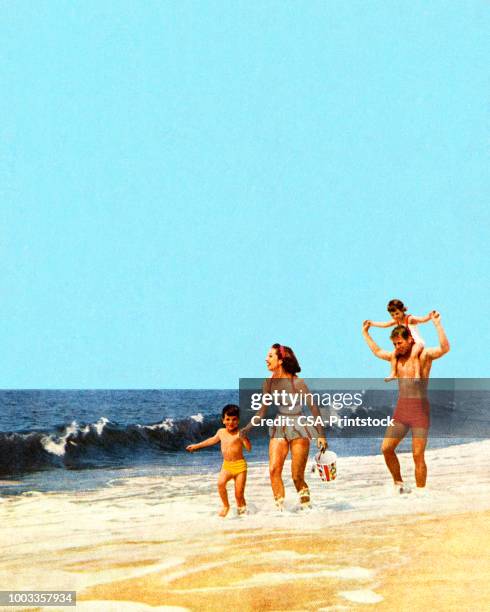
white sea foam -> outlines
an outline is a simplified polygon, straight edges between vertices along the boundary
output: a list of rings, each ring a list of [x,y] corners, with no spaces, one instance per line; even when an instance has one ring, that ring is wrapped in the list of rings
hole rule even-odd
[[[219,503],[215,491],[217,475],[174,476],[170,481],[162,482],[158,494],[162,502],[162,520],[172,521],[172,531],[177,534],[181,528],[186,533],[191,529],[201,530],[200,520],[204,519],[213,525],[225,527],[232,524],[234,529],[267,528],[273,515],[276,527],[322,529],[356,520],[375,519],[397,515],[414,516],[423,512],[442,513],[464,512],[468,509],[484,509],[490,507],[490,474],[486,467],[490,456],[490,440],[427,451],[429,473],[428,486],[423,495],[395,495],[382,456],[338,458],[338,480],[327,483],[322,482],[317,475],[310,475],[308,480],[312,496],[313,508],[308,513],[298,511],[295,493],[288,478],[290,463],[286,463],[284,470],[287,492],[285,512],[277,513],[274,508],[266,464],[249,462],[249,471],[246,494],[249,504],[249,514],[236,520],[232,512],[226,521],[214,516]],[[411,453],[400,453],[400,460],[406,479],[413,487],[413,462]],[[149,492],[150,481],[141,485]]]
[[[88,434],[93,426],[99,437],[101,436],[105,427],[110,420],[103,416],[98,419],[96,423],[92,425],[85,425],[81,430],[77,422],[78,421],[73,421],[70,425],[66,427],[64,433],[58,437],[52,434],[41,437],[41,443],[46,451],[50,453],[61,457],[65,455],[67,441],[70,435],[76,434],[79,432],[84,435]],[[73,441],[68,441],[73,445],[78,445]]]
[[[174,420],[171,418],[166,418],[162,424],[162,428],[167,431],[171,431],[174,426]]]
[[[165,418],[162,422],[152,425],[148,425],[144,426],[138,425],[138,427],[142,427],[151,430],[155,430],[162,429],[166,431],[170,431],[174,428],[175,422],[173,418]],[[191,419],[201,424],[204,420],[203,414],[199,413],[197,415],[193,415],[189,417]]]
[[[155,430],[162,429],[166,431],[170,431],[173,429],[174,425],[174,419],[170,418],[166,418],[160,423],[149,426],[144,426],[138,425],[138,427],[143,427],[146,429]]]
[[[362,590],[344,591],[338,592],[341,596],[348,600],[356,603],[369,604],[375,604],[381,602],[383,599],[383,597],[371,590],[366,589]]]
[[[54,454],[58,456],[63,456],[65,453],[66,442],[68,437],[72,434],[75,434],[79,429],[77,421],[72,421],[71,425],[67,426],[63,435],[57,438],[54,435],[44,436],[41,439],[41,443],[47,452]]]
[[[98,434],[100,437],[106,424],[109,423],[109,419],[105,417],[101,417],[96,423],[94,426]]]
[[[373,571],[365,568],[359,567],[348,567],[344,568],[341,568],[335,571],[335,576],[342,579],[349,580],[364,580],[371,579],[374,575]]]

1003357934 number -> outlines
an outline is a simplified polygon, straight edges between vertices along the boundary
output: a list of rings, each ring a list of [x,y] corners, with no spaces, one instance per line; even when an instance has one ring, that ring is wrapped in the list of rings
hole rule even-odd
[[[55,606],[76,606],[76,591],[56,591],[40,590],[38,591],[0,591],[0,606],[21,606],[32,605]]]

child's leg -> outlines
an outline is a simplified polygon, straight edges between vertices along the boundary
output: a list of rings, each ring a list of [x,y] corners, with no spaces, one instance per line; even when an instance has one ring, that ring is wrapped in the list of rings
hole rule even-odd
[[[397,357],[396,353],[393,352],[392,356],[391,354],[390,365],[391,369],[389,377],[385,378],[385,382],[389,382],[392,380],[397,378],[396,372],[397,366]]]
[[[228,498],[226,487],[228,481],[234,477],[231,474],[224,470],[221,470],[218,479],[218,489],[221,500],[223,504],[223,509],[219,512],[219,516],[225,517],[228,512],[230,508]]]
[[[237,504],[238,514],[244,514],[246,510],[246,503],[244,495],[245,485],[246,483],[247,471],[245,471],[235,476],[235,497]]]

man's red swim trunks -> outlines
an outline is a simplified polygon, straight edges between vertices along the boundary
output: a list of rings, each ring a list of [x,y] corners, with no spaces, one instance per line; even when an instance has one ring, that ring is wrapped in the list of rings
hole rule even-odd
[[[411,398],[403,397],[399,399],[393,414],[393,419],[411,428],[421,428],[428,429],[430,424],[430,406],[428,400],[424,398]]]

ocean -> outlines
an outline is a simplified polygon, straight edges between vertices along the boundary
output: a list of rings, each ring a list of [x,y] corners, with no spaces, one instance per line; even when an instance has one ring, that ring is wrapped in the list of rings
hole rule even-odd
[[[0,495],[5,496],[34,492],[81,491],[102,488],[120,478],[155,477],[164,478],[179,475],[217,474],[222,463],[218,445],[192,454],[185,452],[185,446],[214,434],[220,423],[221,408],[228,403],[239,403],[238,390],[203,390],[179,389],[174,390],[0,390],[0,476],[3,480]],[[334,428],[328,432],[329,446],[340,457],[379,455],[379,448],[384,429],[370,436],[346,436],[342,430]],[[253,448],[247,459],[250,464],[267,462],[267,437],[263,433],[251,435]],[[480,439],[466,435],[462,436],[432,435],[429,441],[428,450]],[[396,400],[396,390],[386,391],[382,404],[388,415]],[[461,401],[459,406],[451,406],[451,418],[464,413],[465,402]],[[482,407],[488,406],[488,393],[477,398]],[[410,437],[399,446],[401,451],[410,449]],[[310,459],[315,454],[312,445]]]

